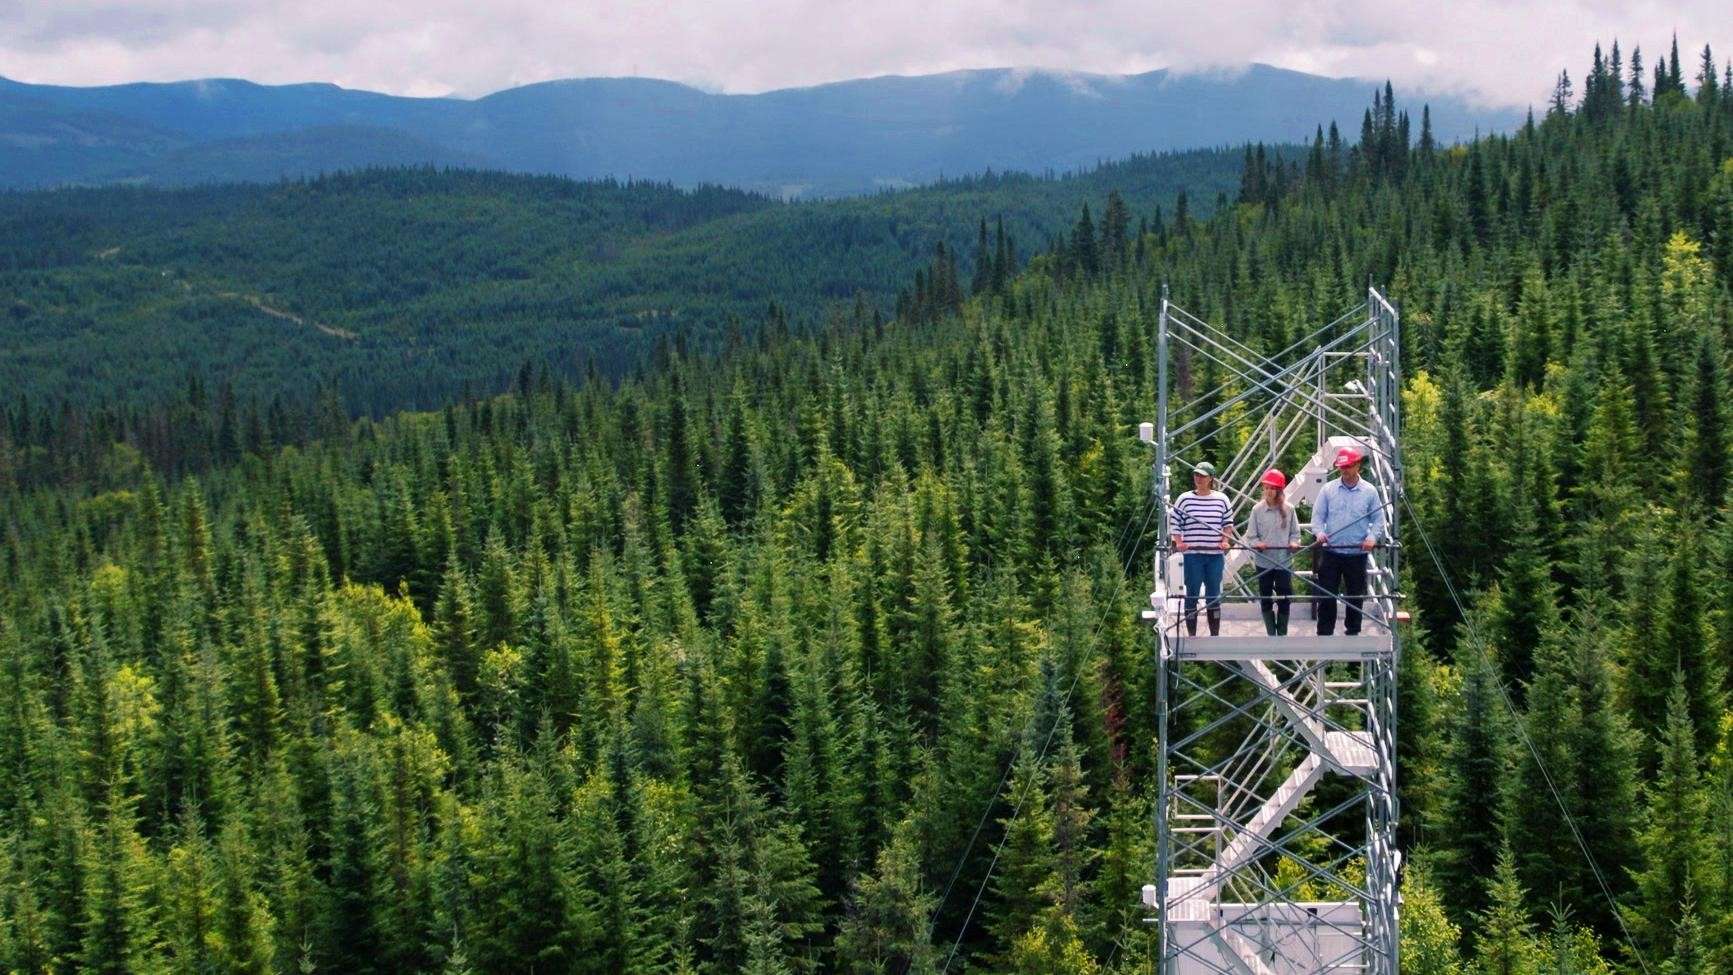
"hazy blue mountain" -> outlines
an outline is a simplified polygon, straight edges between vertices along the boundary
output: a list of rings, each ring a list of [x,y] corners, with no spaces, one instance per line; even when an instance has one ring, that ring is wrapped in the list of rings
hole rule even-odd
[[[634,78],[555,81],[519,87],[476,99],[398,97],[322,84],[267,86],[229,79],[87,88],[28,85],[0,80],[0,186],[135,180],[156,183],[270,179],[367,163],[469,165],[580,177],[629,177],[681,184],[724,183],[789,197],[852,194],[986,170],[1067,171],[1137,152],[1259,141],[1295,143],[1334,119],[1352,140],[1374,84],[1256,66],[1238,72],[1179,75],[1163,70],[1128,77],[995,68],[910,77],[888,76],[749,95],[713,94],[673,82]],[[1476,107],[1454,97],[1399,92],[1399,101],[1414,111],[1430,103],[1436,134],[1445,142],[1517,123],[1515,110]]]
[[[183,145],[185,140],[124,116],[98,110],[73,109],[0,86],[0,185],[11,187],[42,186],[86,177],[92,172],[129,166],[143,159],[157,158]]]

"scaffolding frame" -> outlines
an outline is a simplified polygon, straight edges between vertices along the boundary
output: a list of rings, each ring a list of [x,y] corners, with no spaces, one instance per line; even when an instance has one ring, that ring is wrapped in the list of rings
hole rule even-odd
[[[1256,593],[1239,575],[1250,554],[1238,546],[1227,556],[1222,591],[1222,635],[1194,637],[1182,629],[1182,554],[1170,550],[1172,471],[1224,456],[1217,482],[1231,504],[1235,526],[1244,525],[1263,470],[1303,455],[1309,458],[1289,483],[1286,497],[1297,507],[1311,504],[1325,483],[1337,448],[1357,445],[1368,457],[1362,476],[1379,489],[1389,538],[1396,538],[1402,477],[1400,453],[1400,322],[1397,307],[1374,286],[1354,309],[1268,356],[1172,303],[1164,285],[1157,332],[1157,417],[1141,434],[1154,448],[1153,490],[1160,517],[1149,620],[1157,634],[1157,850],[1155,883],[1145,888],[1144,899],[1160,929],[1163,975],[1398,975],[1398,852],[1395,847],[1397,674],[1400,639],[1399,545],[1379,545],[1370,559],[1360,634],[1267,636],[1259,619]],[[1316,588],[1311,574],[1295,572],[1295,609],[1336,597]],[[1223,382],[1195,392],[1190,367],[1202,359],[1220,368]],[[1170,390],[1190,399],[1174,410]]]

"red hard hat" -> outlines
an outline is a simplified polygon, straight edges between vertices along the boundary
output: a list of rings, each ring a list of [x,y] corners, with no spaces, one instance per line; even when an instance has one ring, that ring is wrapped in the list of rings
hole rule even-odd
[[[1361,463],[1365,455],[1358,449],[1354,447],[1343,447],[1337,452],[1334,462],[1334,467],[1342,468]]]
[[[1260,480],[1261,484],[1272,488],[1281,489],[1286,486],[1287,479],[1283,473],[1278,469],[1272,468],[1265,473]]]

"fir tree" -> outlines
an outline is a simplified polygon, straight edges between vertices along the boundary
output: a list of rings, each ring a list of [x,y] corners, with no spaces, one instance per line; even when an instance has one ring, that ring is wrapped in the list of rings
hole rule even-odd
[[[1717,66],[1710,45],[1705,44],[1701,56],[1700,64],[1696,78],[1699,86],[1695,97],[1698,103],[1711,111],[1716,107],[1719,95]]]
[[[1478,652],[1465,659],[1461,695],[1450,729],[1445,778],[1438,809],[1441,845],[1437,852],[1437,883],[1446,902],[1460,917],[1478,913],[1484,906],[1483,884],[1498,862],[1502,826],[1497,817],[1488,815],[1489,798],[1503,796],[1510,763],[1508,723],[1500,697],[1497,664],[1486,655]]]
[[[1537,975],[1540,957],[1524,902],[1525,892],[1518,881],[1511,851],[1506,846],[1498,853],[1493,871],[1487,878],[1486,909],[1475,914],[1478,925],[1475,940],[1475,971],[1483,975]]]
[[[1111,269],[1122,268],[1129,256],[1130,211],[1117,190],[1110,190],[1102,216],[1100,251]]]
[[[1708,975],[1712,970],[1705,933],[1691,905],[1687,904],[1677,925],[1671,956],[1658,968],[1662,975]]]
[[[857,879],[837,938],[836,953],[844,971],[860,975],[887,971],[929,975],[937,970],[937,957],[927,925],[937,898],[925,890],[913,820],[904,820],[893,829],[891,841],[878,854],[874,871]]]
[[[1464,975],[1459,949],[1463,933],[1450,919],[1436,890],[1431,886],[1428,872],[1423,860],[1411,863],[1405,870],[1402,885],[1402,910],[1400,916],[1400,945],[1402,969],[1412,975]]]
[[[1100,265],[1096,230],[1086,203],[1071,235],[1067,261],[1082,274],[1091,277],[1098,273]]]
[[[1729,423],[1725,401],[1725,384],[1719,342],[1714,332],[1705,330],[1698,339],[1693,382],[1692,409],[1688,417],[1689,429],[1684,469],[1686,491],[1695,509],[1708,510],[1720,505],[1733,483],[1732,460],[1729,449]]]
[[[1057,865],[1054,849],[1054,820],[1049,800],[1045,769],[1027,749],[1019,755],[1007,787],[1011,796],[1017,797],[1016,813],[1001,821],[1005,831],[992,884],[993,899],[987,909],[984,926],[999,947],[999,956],[1008,964],[1034,919],[1056,902],[1058,891]]]
[[[1701,782],[1684,674],[1677,674],[1667,702],[1666,723],[1657,778],[1646,792],[1647,814],[1638,840],[1643,864],[1633,874],[1635,893],[1628,920],[1639,949],[1654,957],[1665,957],[1672,951],[1676,929],[1683,917],[1685,906],[1699,897],[1711,903],[1720,895],[1719,879],[1711,869],[1715,859],[1702,827],[1708,820],[1709,805]]]

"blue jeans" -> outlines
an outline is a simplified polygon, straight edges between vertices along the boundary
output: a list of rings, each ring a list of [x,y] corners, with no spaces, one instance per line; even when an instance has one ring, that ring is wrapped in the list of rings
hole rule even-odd
[[[1188,631],[1196,632],[1196,606],[1199,589],[1203,590],[1209,614],[1214,617],[1219,608],[1225,557],[1223,553],[1206,553],[1186,552],[1183,557],[1185,590],[1184,609]]]

